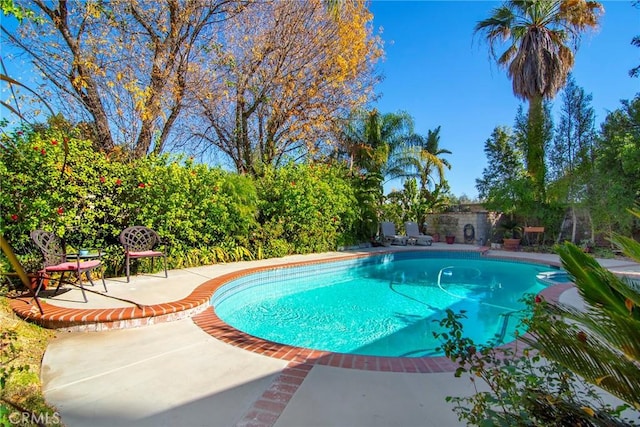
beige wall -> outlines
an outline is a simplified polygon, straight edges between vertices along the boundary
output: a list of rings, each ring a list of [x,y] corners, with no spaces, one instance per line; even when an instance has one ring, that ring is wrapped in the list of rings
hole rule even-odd
[[[450,218],[457,219],[457,226],[448,226],[456,237],[455,240],[456,243],[465,243],[464,232],[465,225],[470,224],[474,227],[475,235],[473,244],[480,244],[480,239],[482,239],[482,243],[486,245],[491,240],[491,234],[492,224],[494,225],[500,220],[500,214],[484,211],[478,211],[474,212],[454,212],[442,214],[429,214],[427,217],[427,223],[426,234],[434,234],[439,231],[441,241],[444,241],[445,229],[444,225],[437,226],[438,219],[444,216]]]

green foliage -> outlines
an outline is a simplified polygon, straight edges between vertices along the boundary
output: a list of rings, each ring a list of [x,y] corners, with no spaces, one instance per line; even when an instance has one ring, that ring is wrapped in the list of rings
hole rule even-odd
[[[345,170],[320,164],[299,164],[291,163],[279,169],[267,168],[263,178],[258,184],[258,191],[260,202],[260,222],[263,226],[262,234],[254,233],[255,244],[261,246],[264,256],[281,256],[293,253],[307,253],[334,250],[341,245],[355,243],[355,233],[358,227],[357,220],[358,211],[355,192],[350,184]]]
[[[434,336],[443,341],[442,349],[449,358],[459,365],[454,376],[459,377],[466,373],[476,392],[470,397],[447,397],[447,402],[452,402],[459,419],[471,425],[486,426],[604,426],[629,425],[620,416],[625,406],[614,408],[604,402],[594,387],[582,384],[578,376],[558,363],[546,360],[537,351],[515,347],[495,347],[496,342],[485,346],[476,346],[473,341],[465,336],[460,319],[465,317],[464,312],[456,314],[448,308],[446,317],[438,322],[445,332],[434,332]],[[561,324],[550,316],[538,317],[538,321],[553,324]]]
[[[18,358],[19,351],[15,344],[17,337],[17,332],[12,329],[5,329],[0,332],[0,361],[3,363],[0,363],[0,390],[5,390],[7,382],[12,375],[29,369],[27,365],[20,365],[16,366],[13,362]]]
[[[416,134],[411,134],[406,137],[403,145],[393,155],[391,162],[393,166],[389,172],[392,177],[397,177],[406,178],[410,177],[419,179],[420,184],[419,188],[425,199],[432,198],[430,192],[438,192],[439,190],[448,188],[448,183],[445,177],[445,168],[451,169],[451,165],[443,155],[452,154],[452,151],[439,147],[441,126],[439,126],[433,130],[429,130],[426,137]]]
[[[484,150],[488,160],[488,164],[483,170],[482,178],[476,180],[476,185],[480,198],[484,200],[483,204],[487,209],[507,214],[511,219],[516,218],[522,223],[543,226],[548,230],[557,230],[564,214],[564,204],[538,198],[534,183],[525,168],[526,161],[524,151],[527,138],[527,122],[520,110],[516,122],[516,131],[506,127],[496,127],[492,133],[491,137],[486,141]]]
[[[403,185],[403,190],[390,192],[386,198],[386,202],[382,207],[382,218],[392,221],[397,224],[402,224],[407,221],[416,222],[421,227],[426,220],[429,213],[444,211],[445,207],[449,204],[448,194],[442,192],[443,187],[437,186],[434,191],[424,190],[418,189],[416,178],[408,178]]]
[[[59,417],[52,407],[47,405],[40,390],[39,369],[43,354],[49,341],[55,335],[52,331],[44,329],[36,325],[13,318],[9,307],[6,298],[0,298],[0,425],[4,426],[21,425],[54,425],[59,424]],[[29,418],[31,422],[20,422],[25,418]]]
[[[255,185],[251,179],[203,165],[196,165],[190,160],[165,156],[146,158],[128,162],[117,151],[108,155],[94,150],[90,142],[79,137],[79,133],[69,126],[48,125],[36,128],[22,127],[3,134],[0,143],[0,181],[4,184],[0,196],[0,227],[22,261],[33,259],[36,252],[29,241],[29,232],[40,227],[64,237],[68,250],[76,250],[82,247],[103,249],[108,274],[116,274],[122,271],[123,257],[118,238],[120,231],[130,225],[144,225],[154,228],[168,244],[170,267],[183,267],[230,260],[253,259],[250,236],[259,226],[256,219],[258,201]],[[27,262],[29,272],[37,269],[37,263]]]
[[[118,237],[121,230],[131,225],[143,225],[155,229],[166,243],[170,268],[179,268],[221,262],[331,250],[369,238],[363,230],[371,227],[372,217],[365,212],[376,212],[373,202],[363,207],[367,188],[358,178],[349,178],[345,168],[321,164],[290,164],[280,169],[268,168],[260,181],[178,157],[152,156],[128,162],[123,154],[116,151],[108,155],[93,149],[92,144],[66,123],[52,122],[37,129],[26,127],[2,135],[0,157],[0,179],[3,183],[3,191],[0,195],[0,222],[3,232],[23,261],[35,258],[28,236],[31,230],[42,228],[64,237],[68,249],[101,248],[108,274],[121,274],[124,259]],[[29,271],[37,269],[37,264],[29,263]],[[66,142],[69,149],[66,153],[61,142]]]
[[[570,322],[554,324],[540,321],[535,316],[532,325],[532,338],[524,340],[544,353],[546,357],[561,364],[590,382],[599,386],[628,403],[640,412],[640,384],[637,380],[640,376],[640,290],[637,284],[621,278],[601,266],[591,255],[585,254],[581,248],[572,244],[566,244],[558,248],[564,268],[571,274],[587,309],[581,310],[569,305],[558,303],[544,303],[541,319],[551,316],[570,320]],[[616,234],[612,240],[630,257],[640,262],[640,242]]]
[[[31,20],[35,22],[41,22],[41,19],[36,16],[32,11],[15,3],[14,0],[0,0],[0,11],[6,16],[12,16],[20,22],[26,19]]]
[[[524,161],[524,155],[517,145],[515,137],[510,128],[496,127],[492,133],[491,137],[486,141],[484,150],[489,164],[484,168],[482,178],[475,181],[481,199],[485,200],[485,205],[488,209],[511,214],[515,212],[521,199],[529,194],[530,186],[526,176]]]
[[[378,227],[380,204],[379,184],[380,180],[379,175],[368,173],[366,174],[351,174],[350,182],[355,192],[355,197],[357,201],[353,208],[357,210],[356,216],[358,219],[355,224],[353,230],[353,237],[358,241],[366,241],[376,235]]]
[[[622,107],[608,114],[603,124],[600,136],[596,141],[595,156],[595,168],[590,183],[592,190],[589,195],[588,204],[591,208],[592,216],[596,230],[609,233],[614,230],[626,234],[632,232],[634,227],[632,220],[625,212],[636,204],[640,202],[640,93],[632,101],[622,101]]]

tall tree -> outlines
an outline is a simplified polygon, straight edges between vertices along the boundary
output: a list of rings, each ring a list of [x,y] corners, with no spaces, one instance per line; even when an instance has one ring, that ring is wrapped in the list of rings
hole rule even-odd
[[[406,112],[389,113],[381,114],[377,109],[369,111],[360,110],[353,113],[336,137],[338,141],[338,151],[347,155],[351,169],[359,173],[371,173],[378,174],[381,180],[389,174],[393,165],[389,163],[392,153],[397,152],[409,136],[413,134],[413,118]]]
[[[591,157],[595,136],[595,111],[591,105],[592,95],[585,93],[584,89],[577,85],[574,78],[570,76],[562,95],[562,102],[560,120],[556,129],[552,149],[549,156],[552,177],[557,180],[566,175],[573,175],[578,167],[588,161]]]
[[[596,135],[595,128],[595,113],[590,104],[593,97],[576,84],[575,80],[570,76],[562,95],[562,102],[560,120],[556,129],[553,146],[549,156],[550,167],[554,181],[551,186],[556,199],[564,205],[569,205],[572,221],[571,242],[576,242],[578,221],[577,210],[581,204],[586,203],[587,194],[590,190],[589,182],[593,164],[593,148]],[[593,229],[591,239],[594,239]]]
[[[640,204],[640,95],[636,95],[634,99],[622,101],[622,106],[608,114],[601,128],[600,134],[596,141],[594,173],[590,185],[594,186],[590,194],[589,204],[597,231],[604,232],[608,234],[613,230],[626,234],[639,230],[633,230],[633,223],[627,213],[628,209]]]
[[[516,96],[529,102],[529,138],[526,155],[528,172],[531,176],[539,199],[544,198],[545,186],[545,164],[543,116],[543,100],[553,98],[564,85],[568,74],[574,63],[574,52],[577,48],[581,33],[587,29],[596,27],[603,8],[599,2],[582,0],[510,0],[493,10],[490,17],[477,23],[474,32],[483,34],[488,41],[490,54],[498,64],[507,68],[507,73],[512,82],[513,91]],[[499,55],[495,49],[504,42],[508,43],[506,50]]]
[[[503,127],[496,127],[492,133],[490,138],[486,141],[484,150],[489,164],[483,170],[482,178],[475,180],[480,199],[484,201],[484,205],[489,209],[511,214],[515,212],[522,195],[522,189],[526,182],[523,153],[519,150],[515,136],[511,129]]]
[[[394,177],[407,178],[412,177],[417,179],[420,185],[419,191],[427,193],[430,189],[443,188],[447,186],[445,175],[445,169],[451,169],[451,165],[447,159],[442,156],[453,153],[451,151],[440,147],[440,132],[441,128],[439,125],[436,129],[428,130],[427,137],[417,134],[408,135],[403,145],[393,160],[393,167],[392,172]]]
[[[345,157],[350,166],[358,191],[358,196],[363,222],[371,223],[370,233],[375,234],[383,212],[380,210],[384,200],[383,191],[384,178],[388,173],[390,153],[394,152],[413,131],[413,120],[409,114],[404,112],[382,114],[375,109],[370,111],[359,110],[353,113],[348,120],[335,136],[338,143],[336,154],[338,158]]]
[[[2,31],[7,40],[27,55],[54,91],[73,119],[92,123],[97,148],[111,150],[117,144],[130,148],[134,156],[141,157],[153,150],[157,152],[162,150],[183,111],[187,91],[198,91],[192,72],[200,67],[207,52],[217,45],[217,23],[242,10],[247,1],[225,0],[180,1],[176,0],[114,0],[110,2],[54,1],[34,0],[30,2],[16,0],[16,4],[35,15],[37,19],[26,21],[14,31],[2,24]]]
[[[372,16],[362,0],[340,2],[339,7],[328,10],[326,1],[264,1],[255,4],[224,24],[225,44],[218,52],[220,67],[216,73],[204,73],[200,76],[209,88],[198,95],[201,121],[194,132],[197,136],[218,149],[231,161],[239,172],[259,175],[264,165],[278,164],[283,158],[306,155],[315,151],[320,143],[324,143],[337,117],[346,117],[350,111],[362,107],[372,96],[373,85],[377,80],[372,66],[382,54],[380,39],[372,34],[371,25]]]

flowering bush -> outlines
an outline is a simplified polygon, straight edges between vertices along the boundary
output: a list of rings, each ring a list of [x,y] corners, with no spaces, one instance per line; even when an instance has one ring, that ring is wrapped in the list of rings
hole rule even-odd
[[[257,180],[174,156],[153,156],[128,162],[126,153],[118,150],[107,154],[93,149],[92,143],[67,126],[50,125],[37,128],[25,127],[4,133],[0,138],[0,181],[3,187],[0,193],[0,225],[4,235],[19,255],[34,254],[28,232],[37,229],[49,230],[64,238],[67,245],[76,250],[82,247],[103,249],[109,274],[122,274],[123,252],[118,240],[119,232],[130,225],[143,225],[155,229],[168,244],[169,263],[172,268],[200,265],[223,261],[330,250],[357,241],[358,211],[353,189],[343,169],[335,166],[290,164],[280,169],[268,169],[263,179]]]

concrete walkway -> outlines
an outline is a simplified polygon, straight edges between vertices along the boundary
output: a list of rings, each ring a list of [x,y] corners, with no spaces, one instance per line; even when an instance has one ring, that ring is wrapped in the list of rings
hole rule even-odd
[[[400,426],[435,426],[442,427],[462,425],[445,400],[446,396],[470,395],[475,390],[468,379],[454,377],[452,372],[431,373],[391,372],[351,369],[273,358],[227,344],[214,338],[188,318],[130,329],[93,332],[59,332],[47,350],[42,363],[43,392],[48,402],[56,406],[66,426],[274,426],[278,427],[337,426],[351,427]],[[296,256],[283,259],[218,265],[169,272],[169,278],[148,275],[135,277],[128,285],[122,278],[108,280],[109,296],[89,293],[89,303],[84,303],[78,289],[46,300],[48,304],[71,308],[105,308],[127,303],[120,300],[112,300],[113,296],[146,304],[154,304],[183,298],[204,281],[234,271],[257,266],[344,256],[341,252],[308,256]],[[640,274],[640,266],[621,260],[604,260],[603,264],[621,273]],[[544,263],[558,263],[557,256],[544,254],[504,253],[510,257],[534,258]],[[435,245],[427,250],[479,250],[465,245]],[[567,292],[561,296],[574,301],[578,296]]]

